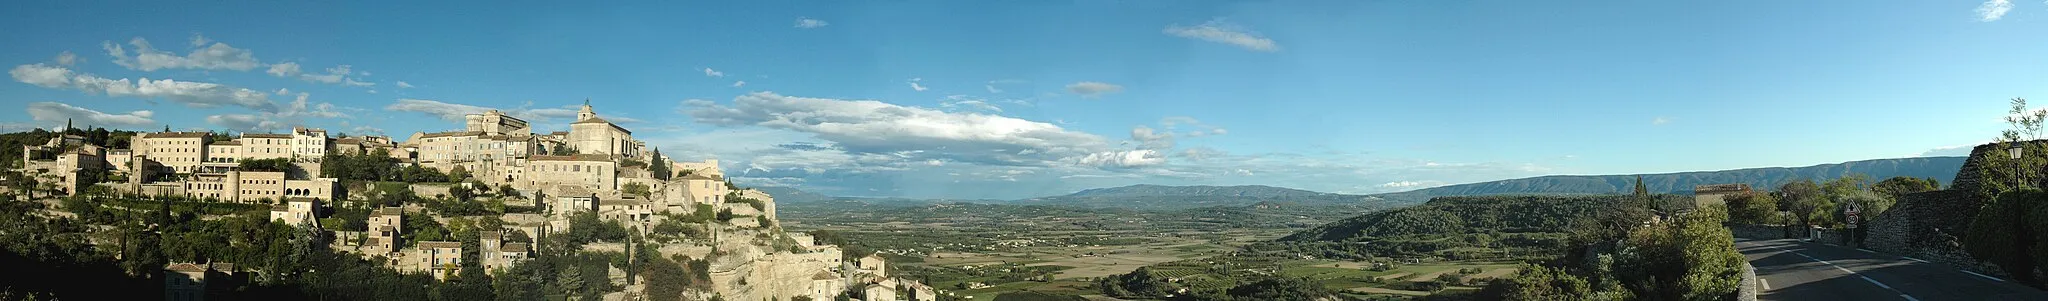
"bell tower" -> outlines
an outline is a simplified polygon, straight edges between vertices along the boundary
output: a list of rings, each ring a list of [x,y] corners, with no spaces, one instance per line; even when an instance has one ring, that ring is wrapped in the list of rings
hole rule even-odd
[[[586,98],[585,102],[578,113],[577,118],[578,121],[585,120],[596,117],[596,116],[590,104],[588,98]]]

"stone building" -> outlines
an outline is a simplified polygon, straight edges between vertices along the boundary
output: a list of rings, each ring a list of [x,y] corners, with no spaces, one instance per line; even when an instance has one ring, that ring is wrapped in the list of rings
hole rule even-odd
[[[206,299],[207,287],[206,279],[209,269],[202,265],[187,263],[171,263],[164,268],[164,300],[199,301]]]
[[[105,158],[105,149],[80,142],[66,142],[71,140],[63,137],[53,138],[43,145],[23,145],[22,169],[25,175],[36,178],[39,182],[56,183],[58,188],[66,194],[77,194],[81,188],[90,185],[101,171],[108,169]]]
[[[1725,205],[1725,196],[1752,192],[1749,184],[1736,183],[1734,184],[1724,184],[1696,185],[1694,192],[1694,201],[1693,206],[1696,208],[1713,205]]]
[[[491,135],[528,136],[532,134],[528,121],[504,114],[500,111],[494,109],[478,114],[465,114],[465,130]]]
[[[893,288],[879,284],[869,284],[864,287],[863,291],[864,301],[894,301],[899,300],[896,292]]]
[[[446,241],[421,241],[417,243],[416,250],[410,256],[417,265],[417,272],[427,273],[438,280],[447,280],[447,276],[459,274],[461,267],[462,247],[460,242]]]
[[[642,157],[645,149],[645,143],[632,138],[630,131],[611,122],[598,117],[587,101],[579,110],[576,121],[572,123],[567,139],[570,146],[581,154],[593,154],[614,155],[626,158],[647,159]]]
[[[917,301],[935,301],[937,298],[936,291],[928,285],[913,281],[904,281],[904,287],[909,296],[908,300]]]
[[[616,221],[625,226],[630,230],[641,232],[647,231],[650,225],[655,222],[652,207],[645,201],[635,198],[627,198],[623,199],[602,199],[597,202],[597,211],[601,219],[607,221]]]
[[[294,138],[292,134],[244,133],[234,141],[241,143],[241,153],[237,156],[237,160],[251,160],[268,159],[291,158],[293,154],[293,146]]]
[[[871,254],[861,258],[857,262],[857,268],[863,273],[871,274],[880,277],[887,277],[887,273],[886,260],[878,254]]]
[[[528,159],[525,172],[526,181],[524,186],[514,185],[519,188],[538,190],[550,195],[569,195],[564,193],[568,187],[576,187],[592,193],[614,197],[618,193],[617,164],[609,155],[599,155],[579,154],[568,156],[532,156]]]
[[[316,159],[325,156],[330,148],[331,141],[328,136],[327,131],[322,129],[315,129],[300,127],[294,127],[291,136],[290,147],[292,156],[296,158],[305,159]]]
[[[678,191],[681,199],[691,203],[714,205],[724,203],[726,195],[730,192],[723,179],[699,174],[693,174],[671,180],[674,189]]]
[[[403,226],[403,212],[401,208],[392,207],[374,209],[367,217],[367,236],[366,241],[363,245],[363,254],[388,254],[397,251],[400,244],[400,237]]]
[[[340,189],[338,178],[323,178],[307,180],[288,180],[284,172],[264,171],[228,171],[219,173],[203,173],[193,174],[190,180],[183,182],[185,194],[191,197],[241,203],[258,203],[281,200],[288,198],[307,198],[322,201],[331,201],[337,198]]]
[[[189,173],[196,172],[207,157],[207,142],[211,137],[211,133],[205,132],[162,132],[158,133],[140,133],[132,138],[131,146],[134,153],[146,156],[160,165],[169,169],[169,173]]]
[[[312,222],[316,227],[319,226],[314,214],[314,210],[319,206],[321,200],[309,198],[291,198],[283,204],[274,205],[270,212],[270,219],[276,221],[280,221],[288,225],[297,225],[307,222]]]
[[[505,231],[486,231],[479,233],[479,251],[480,265],[488,272],[495,274],[504,269],[508,269],[526,259],[529,251],[527,243],[515,242],[504,242]]]

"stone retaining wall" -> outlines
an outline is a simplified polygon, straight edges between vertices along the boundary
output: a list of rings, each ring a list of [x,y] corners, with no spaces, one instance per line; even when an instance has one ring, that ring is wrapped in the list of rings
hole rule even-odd
[[[1736,298],[1737,301],[1757,301],[1760,290],[1758,288],[1758,279],[1753,266],[1747,262],[1742,263],[1741,279]]]

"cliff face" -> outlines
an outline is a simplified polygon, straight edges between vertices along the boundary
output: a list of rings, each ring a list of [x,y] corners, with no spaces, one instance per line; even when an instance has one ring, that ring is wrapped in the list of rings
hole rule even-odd
[[[727,237],[744,237],[744,239],[723,239],[716,248],[727,253],[714,258],[711,270],[712,292],[728,300],[791,300],[798,296],[805,296],[815,300],[831,300],[844,290],[845,284],[832,281],[815,281],[814,277],[821,272],[833,273],[833,269],[840,266],[842,251],[836,246],[828,245],[801,247],[803,253],[793,253],[787,250],[773,250],[774,242],[761,240],[756,234],[767,234],[771,237],[780,237],[778,231],[730,231]]]

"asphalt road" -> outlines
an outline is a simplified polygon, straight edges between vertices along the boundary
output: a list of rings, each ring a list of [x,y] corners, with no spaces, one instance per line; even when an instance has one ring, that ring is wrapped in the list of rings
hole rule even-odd
[[[2048,293],[2000,279],[1966,272],[1945,265],[1892,255],[1830,245],[1799,242],[1795,239],[1751,240],[1737,238],[1736,246],[1756,269],[1760,282],[1760,300],[2048,300]]]

